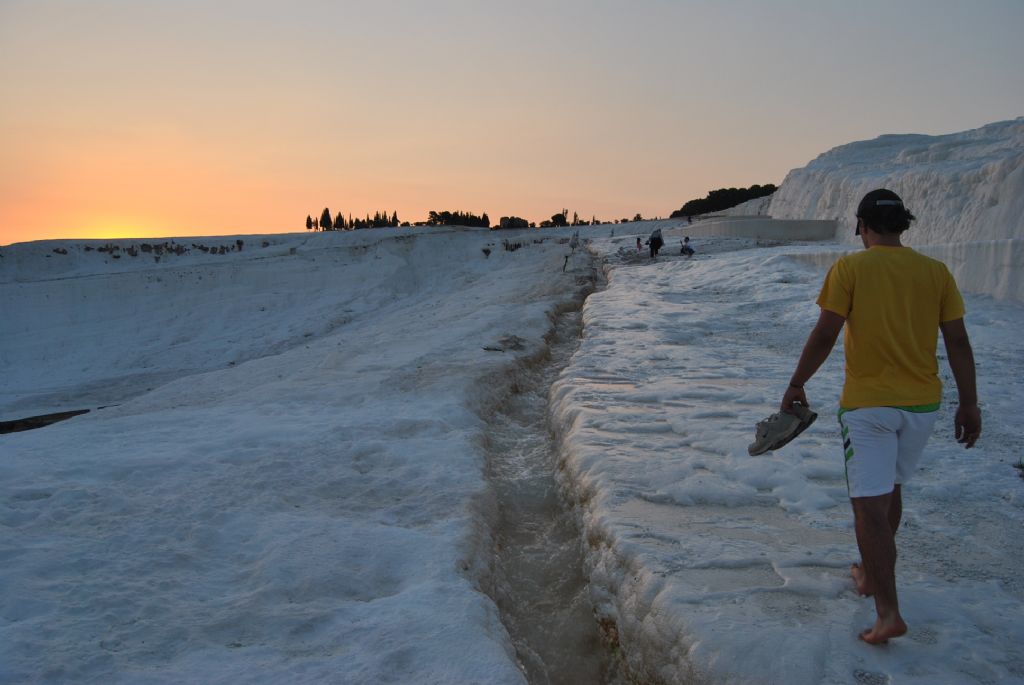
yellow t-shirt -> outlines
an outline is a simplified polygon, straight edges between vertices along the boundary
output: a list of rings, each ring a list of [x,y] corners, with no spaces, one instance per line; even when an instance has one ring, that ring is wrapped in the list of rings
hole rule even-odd
[[[873,246],[869,249],[841,257],[830,269],[817,301],[821,308],[846,318],[845,331],[846,378],[839,404],[846,409],[882,406],[910,406],[936,404],[941,400],[942,385],[938,375],[936,352],[939,323],[964,317],[964,305],[954,279],[944,264],[906,247]]]

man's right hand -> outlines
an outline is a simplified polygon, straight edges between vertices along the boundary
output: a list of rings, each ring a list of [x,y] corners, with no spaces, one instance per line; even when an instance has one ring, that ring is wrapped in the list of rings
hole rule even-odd
[[[810,406],[803,388],[790,385],[785,392],[780,405],[782,411],[788,413],[794,413],[792,406],[795,401],[806,407]]]
[[[977,405],[972,405],[966,406],[962,405],[957,408],[955,419],[955,437],[958,443],[963,444],[966,449],[972,448],[980,435],[982,424],[980,410]]]

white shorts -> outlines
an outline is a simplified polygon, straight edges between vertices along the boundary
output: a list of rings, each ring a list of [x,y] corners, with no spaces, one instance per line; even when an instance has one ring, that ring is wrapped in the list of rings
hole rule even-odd
[[[896,485],[906,483],[914,472],[935,424],[938,411],[918,413],[890,407],[872,407],[839,412],[839,420],[843,442],[849,497],[868,497],[891,493]]]

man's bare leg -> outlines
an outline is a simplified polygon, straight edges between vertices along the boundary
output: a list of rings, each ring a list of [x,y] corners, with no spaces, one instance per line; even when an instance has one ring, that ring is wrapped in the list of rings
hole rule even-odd
[[[894,537],[901,523],[902,508],[901,485],[896,484],[890,500],[888,512],[888,519],[891,531]],[[858,562],[851,565],[851,575],[854,581],[856,590],[859,594],[866,597],[870,597],[874,595],[874,590],[868,581],[863,568]]]
[[[901,484],[896,484],[891,495],[888,518],[893,537],[896,533],[900,525],[902,514],[902,505]]]
[[[856,592],[863,597],[870,597],[874,595],[874,590],[868,582],[863,568],[860,563],[853,563],[850,568],[850,573],[855,585]]]
[[[856,536],[862,559],[861,571],[865,589],[872,591],[875,602],[877,619],[873,627],[862,632],[859,637],[870,644],[883,644],[890,638],[900,636],[907,632],[907,627],[899,612],[895,581],[896,548],[894,531],[892,527],[892,515],[894,511],[895,492],[880,496],[855,498],[851,499],[854,511]]]

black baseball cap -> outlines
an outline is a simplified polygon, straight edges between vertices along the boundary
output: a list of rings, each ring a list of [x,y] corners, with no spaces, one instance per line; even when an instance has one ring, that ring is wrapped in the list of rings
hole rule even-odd
[[[860,235],[860,219],[869,219],[877,215],[881,208],[894,206],[903,207],[903,200],[894,192],[887,189],[876,189],[867,193],[863,198],[859,204],[856,213],[856,217],[858,220],[856,224],[855,235]]]

